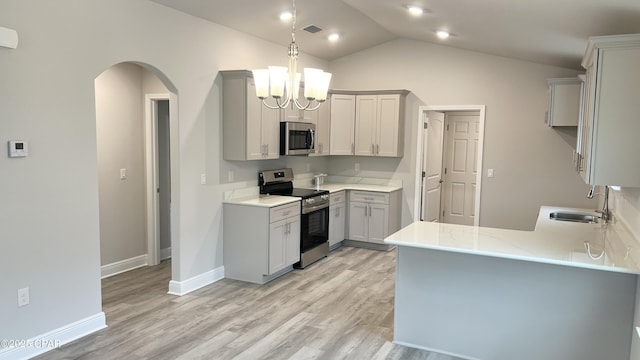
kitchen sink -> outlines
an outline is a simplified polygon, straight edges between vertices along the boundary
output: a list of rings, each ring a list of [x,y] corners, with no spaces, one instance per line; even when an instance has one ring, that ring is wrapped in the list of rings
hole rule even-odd
[[[552,211],[549,216],[552,220],[575,222],[584,223],[598,223],[600,217],[596,215],[590,214],[573,212],[557,211]]]

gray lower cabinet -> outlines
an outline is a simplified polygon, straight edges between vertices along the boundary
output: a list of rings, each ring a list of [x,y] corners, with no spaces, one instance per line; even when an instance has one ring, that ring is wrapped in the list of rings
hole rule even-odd
[[[359,244],[352,242],[369,243],[384,246],[384,238],[400,229],[400,191],[395,191],[390,193],[353,190],[349,192],[349,215],[348,240],[350,245]]]
[[[329,226],[329,243],[330,249],[334,249],[340,246],[341,243],[345,238],[346,203],[345,198],[345,190],[330,194]]]
[[[223,213],[223,248],[225,272],[225,277],[254,283],[263,284],[293,269],[292,265],[300,261],[300,201],[293,203],[272,207],[255,206],[239,204],[225,203]]]

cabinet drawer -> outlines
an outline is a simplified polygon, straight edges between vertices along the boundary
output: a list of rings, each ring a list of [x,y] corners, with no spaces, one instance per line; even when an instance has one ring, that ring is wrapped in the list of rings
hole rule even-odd
[[[389,204],[389,194],[387,193],[374,192],[362,191],[350,191],[350,201],[363,202],[375,204]]]
[[[290,204],[283,205],[271,208],[270,211],[270,224],[290,217],[295,216],[300,214],[300,201]]]
[[[341,191],[333,193],[330,196],[330,205],[333,205],[343,203],[345,202],[345,191]]]

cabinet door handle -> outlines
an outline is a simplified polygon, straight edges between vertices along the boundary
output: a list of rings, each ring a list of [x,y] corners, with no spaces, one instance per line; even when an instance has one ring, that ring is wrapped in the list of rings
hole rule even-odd
[[[355,154],[355,145],[356,144],[352,143],[351,148],[352,149],[351,152],[353,154]]]
[[[374,154],[375,156],[375,145],[373,144],[371,144],[371,154]]]
[[[376,144],[376,155],[380,154],[379,153],[379,144]]]

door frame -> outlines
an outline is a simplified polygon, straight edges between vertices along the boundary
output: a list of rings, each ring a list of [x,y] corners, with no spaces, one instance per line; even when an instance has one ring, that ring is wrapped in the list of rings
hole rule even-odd
[[[428,122],[427,111],[449,112],[470,111],[478,111],[480,124],[477,157],[478,171],[476,177],[475,212],[474,225],[480,226],[481,185],[483,172],[483,163],[482,165],[484,142],[485,118],[485,105],[448,105],[446,106],[420,106],[417,119],[417,134],[416,159],[415,197],[414,206],[414,221],[420,221],[420,216],[423,196],[422,191],[422,173],[425,169],[423,167],[423,152],[424,138],[423,123]]]
[[[176,96],[170,93],[154,93],[150,94],[145,94],[145,101],[144,105],[145,113],[145,128],[144,135],[145,147],[146,209],[147,265],[156,265],[160,263],[160,239],[159,202],[157,189],[159,185],[158,172],[158,140],[157,117],[157,101],[164,100],[169,100],[170,117],[172,113],[171,108],[176,105]],[[171,236],[172,248],[174,243],[173,230]],[[169,222],[173,223],[173,216]]]

